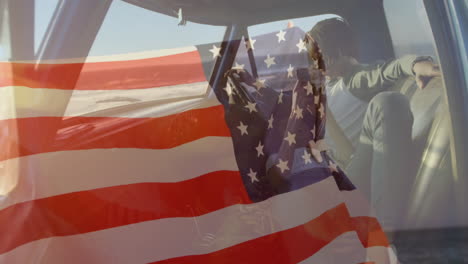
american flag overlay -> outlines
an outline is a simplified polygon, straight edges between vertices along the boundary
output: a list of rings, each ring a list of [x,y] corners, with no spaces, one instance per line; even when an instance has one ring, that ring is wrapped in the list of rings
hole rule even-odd
[[[38,64],[31,62],[0,62],[0,109],[0,234],[0,263],[33,263],[50,264],[73,263],[379,263],[396,263],[384,233],[354,186],[326,154],[324,145],[326,97],[322,85],[320,65],[316,65],[317,75],[303,69],[308,67],[303,32],[296,27],[269,34],[252,37],[240,47],[233,68],[226,73],[229,85],[211,90],[207,81],[214,61],[224,54],[218,43],[183,48],[73,60],[54,61]],[[247,52],[254,52],[258,76],[254,76]]]

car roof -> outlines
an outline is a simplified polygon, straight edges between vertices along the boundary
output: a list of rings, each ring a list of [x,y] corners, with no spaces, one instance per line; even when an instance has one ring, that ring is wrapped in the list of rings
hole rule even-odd
[[[179,9],[182,8],[183,16],[185,20],[197,23],[213,25],[228,25],[237,24],[252,25],[292,18],[324,14],[340,14],[346,9],[364,5],[370,2],[382,2],[382,0],[156,0],[123,0],[129,3],[160,13],[175,17],[177,17]]]

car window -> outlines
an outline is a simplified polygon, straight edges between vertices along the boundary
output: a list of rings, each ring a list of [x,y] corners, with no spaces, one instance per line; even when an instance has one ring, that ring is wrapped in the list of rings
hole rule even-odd
[[[122,1],[114,1],[111,6],[90,52],[91,56],[145,51],[150,50],[157,50],[186,47],[210,43],[217,43],[221,42],[225,31],[225,26],[220,26],[204,25],[190,22],[180,26],[178,19],[173,17],[161,14],[132,5]],[[113,43],[113,47],[109,50],[109,43]]]
[[[434,56],[436,55],[432,33],[426,11],[424,6],[423,1],[416,0],[404,1],[397,0],[395,1],[383,1],[389,28],[392,36],[393,45],[397,56],[401,56],[405,54],[428,54]],[[400,8],[403,4],[406,8]]]
[[[129,4],[123,1],[113,1],[108,11],[97,35],[90,52],[88,56],[99,56],[138,52],[152,50],[158,50],[175,48],[179,48],[221,41],[225,30],[225,26],[218,26],[204,25],[193,23],[188,23],[180,27],[178,19]],[[53,0],[38,4],[35,10],[35,46],[37,51],[41,42],[46,34],[49,23],[53,17],[55,9],[60,7],[57,0]]]

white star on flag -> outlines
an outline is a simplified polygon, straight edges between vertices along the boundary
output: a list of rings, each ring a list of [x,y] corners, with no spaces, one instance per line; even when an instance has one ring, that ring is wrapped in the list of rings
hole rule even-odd
[[[257,177],[257,173],[255,172],[251,169],[250,168],[250,172],[247,174],[250,178],[252,183],[257,182],[259,181]]]
[[[306,86],[304,86],[304,88],[307,92],[307,94],[305,95],[313,94],[313,87],[310,82],[309,83],[308,81]]]
[[[253,50],[255,49],[254,45],[256,41],[257,40],[253,39],[249,38],[248,42],[247,40],[246,43],[247,50],[251,49]]]
[[[273,123],[274,119],[272,114],[270,118],[268,121],[268,129],[272,129],[273,127]]]
[[[279,33],[276,34],[276,35],[278,38],[278,43],[282,42],[280,41],[285,41],[285,36],[286,32],[282,30],[280,30]]]
[[[301,39],[300,39],[298,44],[295,45],[298,47],[298,53],[301,53],[302,51],[306,51],[306,49],[305,42]]]
[[[265,146],[261,144],[261,140],[256,148],[258,158],[259,157],[263,155],[264,155],[263,149],[264,147]]]
[[[256,87],[259,92],[261,90],[259,89],[265,88],[265,84],[266,80],[264,79],[257,79],[255,83],[254,84]]]
[[[244,107],[250,110],[249,111],[250,113],[255,112],[257,112],[256,107],[256,103],[247,102],[247,105]]]
[[[302,157],[304,160],[305,164],[312,163],[311,158],[311,154],[306,150],[304,150],[304,155]]]
[[[288,136],[285,138],[283,139],[286,140],[289,144],[290,147],[291,145],[296,143],[295,136],[296,138],[296,134],[292,133],[291,134],[288,130]]]
[[[248,135],[248,131],[247,130],[248,126],[243,124],[241,121],[240,124],[237,128],[240,130],[242,136],[243,134]]]
[[[287,159],[286,161],[282,161],[282,159],[279,159],[279,163],[276,165],[279,169],[280,167],[281,173],[283,173],[287,170],[289,170],[288,163]]]
[[[213,55],[213,59],[217,57],[221,57],[220,53],[221,49],[222,48],[219,48],[214,45],[213,44],[213,48],[209,50]]]
[[[264,61],[267,66],[267,68],[269,68],[273,65],[276,65],[275,58],[276,57],[270,57],[269,53],[267,56],[267,60],[266,58]]]
[[[291,64],[290,64],[287,70],[288,74],[287,77],[289,78],[293,78],[293,76],[294,66],[293,68]]]
[[[231,68],[234,70],[236,70],[237,73],[241,73],[240,72],[244,71],[245,64],[239,64],[236,62],[235,61],[235,66]]]
[[[302,119],[303,117],[303,109],[298,106],[297,106],[295,110],[296,118],[298,119]]]

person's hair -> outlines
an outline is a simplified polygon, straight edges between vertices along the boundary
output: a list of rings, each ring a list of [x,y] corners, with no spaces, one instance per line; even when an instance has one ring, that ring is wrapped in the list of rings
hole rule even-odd
[[[346,56],[358,59],[359,53],[355,35],[349,24],[341,18],[330,18],[317,23],[308,33],[318,44],[323,54],[326,64],[329,65],[341,57]]]

